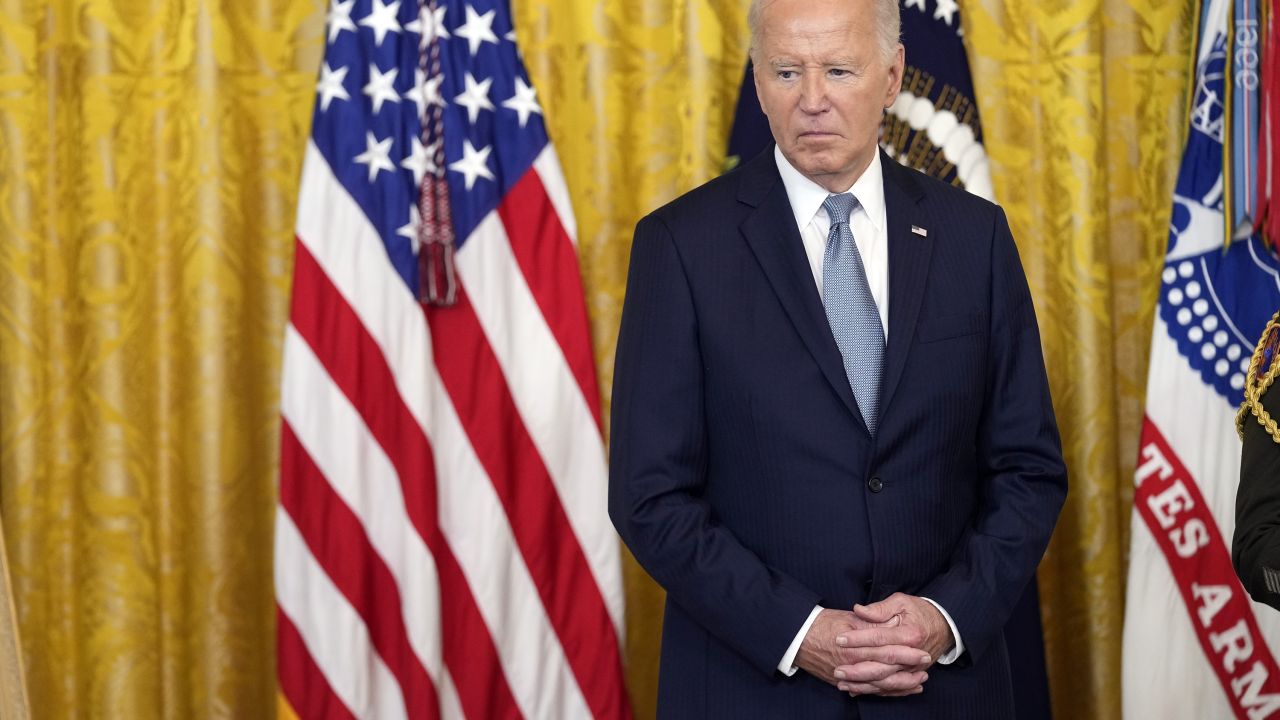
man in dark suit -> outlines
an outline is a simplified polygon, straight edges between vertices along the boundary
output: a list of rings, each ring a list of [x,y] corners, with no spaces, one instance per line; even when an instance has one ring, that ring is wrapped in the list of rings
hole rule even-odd
[[[1251,598],[1280,609],[1280,423],[1280,391],[1273,387],[1280,372],[1280,312],[1267,325],[1256,351],[1245,386],[1245,400],[1237,417],[1237,426],[1242,440],[1241,469],[1236,504],[1236,522],[1232,545],[1232,560],[1238,576]]]
[[[777,147],[653,213],[636,230],[615,367],[610,478],[610,517],[639,561],[667,591],[658,706],[662,717],[1003,718],[1014,712],[1002,626],[1042,556],[1066,493],[1066,480],[1029,290],[1001,209],[883,158],[876,149],[880,115],[897,97],[903,69],[896,0],[756,0],[750,12],[756,87]]]

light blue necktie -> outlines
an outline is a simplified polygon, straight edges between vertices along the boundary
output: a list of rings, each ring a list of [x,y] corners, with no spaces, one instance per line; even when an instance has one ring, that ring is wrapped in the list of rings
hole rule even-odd
[[[847,377],[870,434],[875,435],[879,416],[879,394],[885,346],[883,327],[878,309],[870,290],[866,272],[849,224],[850,213],[859,203],[852,194],[829,195],[823,204],[832,222],[824,254],[823,273],[823,301],[831,329],[842,356]]]

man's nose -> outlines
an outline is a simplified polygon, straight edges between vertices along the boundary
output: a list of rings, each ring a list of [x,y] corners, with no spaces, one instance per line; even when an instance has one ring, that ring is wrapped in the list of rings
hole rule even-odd
[[[821,113],[828,108],[829,104],[825,79],[820,73],[808,73],[802,78],[801,87],[801,94],[799,106],[802,111],[809,114]]]

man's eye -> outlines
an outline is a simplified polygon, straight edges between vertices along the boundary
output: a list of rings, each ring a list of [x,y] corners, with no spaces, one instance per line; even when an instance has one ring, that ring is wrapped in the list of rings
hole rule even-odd
[[[795,71],[785,70],[777,72],[780,79],[787,80],[792,79],[795,75]]]
[[[832,68],[829,72],[832,76],[837,77],[842,77],[846,76],[850,74],[848,70],[837,68]]]

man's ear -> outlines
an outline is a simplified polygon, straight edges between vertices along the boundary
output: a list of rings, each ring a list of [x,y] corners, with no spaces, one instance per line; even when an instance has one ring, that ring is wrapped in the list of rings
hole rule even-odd
[[[888,108],[893,105],[899,95],[904,74],[905,64],[905,49],[902,43],[898,43],[894,54],[894,58],[888,70],[890,74],[889,83],[884,104],[884,108]]]

